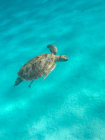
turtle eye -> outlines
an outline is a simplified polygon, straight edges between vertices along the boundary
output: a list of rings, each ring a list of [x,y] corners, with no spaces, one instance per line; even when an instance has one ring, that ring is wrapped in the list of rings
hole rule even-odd
[[[65,59],[68,60],[68,58],[69,57],[65,56]]]

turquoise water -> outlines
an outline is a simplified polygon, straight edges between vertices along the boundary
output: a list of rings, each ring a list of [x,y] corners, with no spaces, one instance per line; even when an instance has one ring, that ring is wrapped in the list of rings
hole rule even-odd
[[[1,64],[0,65],[0,140],[105,140],[105,4],[104,0],[60,0],[44,0],[40,1],[36,0],[24,1],[23,0],[13,1],[1,0],[0,5],[0,57]],[[30,82],[22,82],[18,87],[13,87],[15,81],[17,77],[16,73],[28,60],[40,54],[49,53],[47,46],[49,44],[55,44],[58,50],[58,54],[63,54],[69,56],[69,61],[57,63],[57,67],[52,72],[44,81],[40,78],[33,82],[31,89],[27,88]]]

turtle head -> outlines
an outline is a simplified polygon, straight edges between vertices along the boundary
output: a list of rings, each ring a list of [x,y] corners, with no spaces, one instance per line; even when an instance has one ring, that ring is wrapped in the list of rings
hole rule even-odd
[[[68,59],[69,58],[65,55],[60,55],[56,56],[56,63],[58,61],[62,62],[63,61],[67,61]]]
[[[59,57],[59,61],[67,61],[68,59],[69,58],[65,55],[60,55]]]

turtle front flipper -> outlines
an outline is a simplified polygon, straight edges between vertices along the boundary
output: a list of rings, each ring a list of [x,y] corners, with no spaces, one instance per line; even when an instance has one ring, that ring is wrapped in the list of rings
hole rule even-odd
[[[55,45],[51,44],[47,46],[47,49],[48,47],[52,54],[53,53],[55,56],[57,53],[57,47]]]
[[[50,74],[48,73],[52,73],[51,72],[56,66],[55,62],[48,70],[43,79],[43,80]]]
[[[14,86],[16,86],[22,82],[23,80],[19,77],[18,77],[15,82]]]

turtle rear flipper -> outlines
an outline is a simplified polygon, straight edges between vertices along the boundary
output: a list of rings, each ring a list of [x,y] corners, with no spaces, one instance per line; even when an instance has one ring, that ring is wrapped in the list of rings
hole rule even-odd
[[[31,86],[34,80],[32,81],[31,82],[28,86],[28,88],[31,88]]]
[[[22,82],[23,80],[19,77],[18,77],[15,82],[14,86],[16,86]]]

